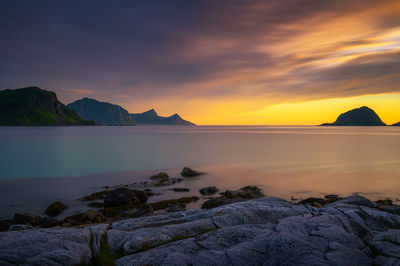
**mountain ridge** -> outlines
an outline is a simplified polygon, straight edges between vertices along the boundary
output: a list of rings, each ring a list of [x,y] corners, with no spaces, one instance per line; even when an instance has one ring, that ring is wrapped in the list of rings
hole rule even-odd
[[[121,107],[121,106],[106,102],[102,102],[91,98],[85,97],[75,101],[67,105],[67,107],[75,111],[77,114],[86,119],[94,120],[97,123],[104,125],[131,126],[137,125],[131,117],[128,111]]]
[[[132,113],[131,116],[136,122],[138,125],[141,124],[146,125],[144,124],[151,125],[195,125],[195,124],[189,121],[183,119],[176,113],[168,117],[159,116],[155,110],[151,109],[142,113]]]
[[[72,125],[95,125],[94,121],[84,120],[57,99],[57,95],[54,92],[41,89],[35,86],[31,86],[17,89],[8,89],[0,91],[0,125],[34,126]]]

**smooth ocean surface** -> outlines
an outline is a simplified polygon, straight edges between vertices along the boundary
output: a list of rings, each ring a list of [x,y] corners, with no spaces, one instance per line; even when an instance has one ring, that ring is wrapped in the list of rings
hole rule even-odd
[[[196,192],[187,194],[194,195],[201,186],[218,184],[221,189],[231,188],[236,189],[243,185],[255,184],[263,187],[266,194],[285,198],[315,196],[331,193],[345,195],[359,192],[371,198],[400,198],[400,127],[328,127],[306,126],[187,126],[81,127],[0,127],[0,203],[0,217],[14,210],[25,211],[26,202],[37,201],[44,205],[49,204],[54,200],[67,197],[71,200],[86,193],[100,189],[102,185],[114,185],[148,179],[148,175],[156,173],[162,169],[172,169],[170,175],[179,176],[179,170],[186,165],[210,173],[194,182],[180,186],[188,186]]]

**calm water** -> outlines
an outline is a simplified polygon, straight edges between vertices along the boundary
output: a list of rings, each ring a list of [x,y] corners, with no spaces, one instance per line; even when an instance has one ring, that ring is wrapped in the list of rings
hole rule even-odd
[[[42,197],[40,201],[44,204],[62,196],[71,198],[97,189],[103,184],[131,183],[161,169],[171,169],[172,175],[178,175],[178,169],[184,166],[191,166],[211,173],[198,180],[184,185],[196,189],[203,185],[218,184],[222,188],[235,188],[252,183],[262,186],[268,195],[287,197],[300,197],[328,193],[347,194],[359,192],[373,198],[400,198],[400,127],[334,127],[230,126],[202,126],[192,127],[139,126],[135,127],[0,127],[0,203],[0,211],[7,214],[19,206],[27,206],[25,202]]]

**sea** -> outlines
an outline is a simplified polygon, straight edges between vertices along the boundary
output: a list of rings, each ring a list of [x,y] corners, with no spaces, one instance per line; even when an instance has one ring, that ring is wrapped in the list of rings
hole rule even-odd
[[[197,195],[200,188],[206,186],[217,186],[220,190],[235,189],[248,185],[258,185],[267,196],[275,196],[294,201],[308,197],[321,197],[328,194],[345,196],[357,193],[374,200],[390,198],[395,202],[400,200],[400,127],[331,127],[309,126],[73,126],[69,127],[0,127],[0,218],[10,218],[15,213],[43,214],[45,207],[56,200],[61,200],[71,206],[65,215],[88,209],[77,198],[102,189],[107,186],[145,182],[152,175],[162,171],[166,172],[172,177],[180,178],[180,169],[187,166],[208,174],[188,179],[171,187],[188,187],[190,192],[172,193],[170,187],[161,189],[152,201],[168,198]],[[202,197],[200,202],[189,207],[195,208],[206,199]]]

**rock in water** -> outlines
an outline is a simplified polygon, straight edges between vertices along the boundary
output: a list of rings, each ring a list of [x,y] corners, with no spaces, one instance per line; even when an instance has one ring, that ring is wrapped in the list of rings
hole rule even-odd
[[[122,206],[125,205],[139,205],[139,204],[147,202],[147,195],[145,192],[137,190],[132,190],[122,187],[124,188],[119,188],[107,193],[104,199],[104,206],[105,208]]]
[[[192,177],[206,174],[202,172],[199,172],[188,167],[184,167],[182,171],[181,170],[181,175],[185,177]]]
[[[50,216],[56,216],[64,211],[67,207],[66,205],[59,201],[53,203],[45,210],[45,214],[46,214]]]
[[[382,122],[378,115],[371,109],[365,106],[360,108],[351,110],[347,112],[340,115],[334,123],[327,123],[321,125],[323,126],[386,126],[386,124]]]
[[[210,187],[205,187],[200,189],[199,192],[200,194],[205,195],[212,195],[218,192],[220,190],[217,187],[213,186],[208,186]]]

